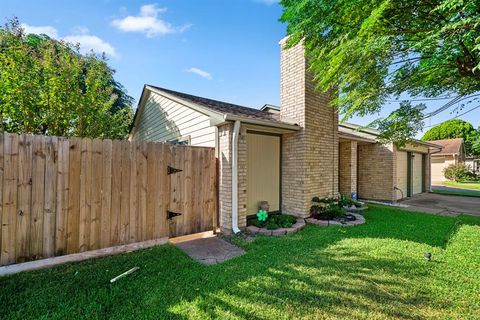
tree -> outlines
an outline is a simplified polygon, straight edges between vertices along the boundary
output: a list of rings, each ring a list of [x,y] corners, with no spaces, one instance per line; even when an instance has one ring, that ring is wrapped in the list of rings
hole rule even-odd
[[[474,145],[480,137],[480,132],[476,130],[471,124],[462,120],[457,119],[444,122],[432,128],[425,133],[421,140],[426,141],[447,139],[458,138],[464,138],[465,146],[467,154],[479,154],[474,146]]]
[[[473,140],[472,147],[472,153],[476,155],[480,156],[480,133],[474,141]],[[479,134],[480,132],[480,127],[478,130]]]
[[[480,87],[480,2],[476,0],[424,0],[412,1],[366,0],[347,1],[335,0],[282,0],[283,14],[280,20],[287,24],[287,32],[290,36],[287,45],[292,46],[303,40],[309,58],[310,68],[319,89],[325,91],[338,88],[339,94],[333,103],[346,118],[355,114],[361,116],[378,112],[388,99],[405,99],[411,102],[423,98],[451,97],[451,104],[445,104],[445,109],[456,102],[459,110],[476,101]],[[405,113],[404,117],[397,117],[397,121],[405,123],[419,120],[415,117],[409,118],[412,113]],[[403,136],[412,137],[416,132],[407,132]],[[402,126],[407,129],[417,126]]]
[[[79,46],[52,39],[45,35],[24,34],[18,20],[14,19],[0,29],[0,101],[1,129],[9,132],[72,136],[121,139],[126,137],[133,117],[132,104],[133,100],[113,77],[114,71],[108,66],[104,55],[99,56],[92,53],[85,55],[79,54]]]

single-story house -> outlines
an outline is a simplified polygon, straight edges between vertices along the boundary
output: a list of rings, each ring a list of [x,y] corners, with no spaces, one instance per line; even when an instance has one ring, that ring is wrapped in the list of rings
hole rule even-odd
[[[480,174],[480,158],[478,158],[478,156],[471,155],[465,157],[465,164],[469,166],[472,170],[473,173]]]
[[[196,96],[149,85],[144,86],[129,139],[186,144],[216,148],[219,170],[219,224],[223,232],[236,232],[246,225],[246,216],[257,213],[260,201],[268,201],[271,211],[280,211],[302,217],[308,216],[312,197],[335,197],[342,193],[348,196],[355,194],[360,198],[392,202],[430,189],[430,154],[440,149],[437,145],[416,140],[399,149],[392,144],[384,145],[378,142],[378,132],[350,124],[339,124],[337,111],[330,104],[332,94],[318,92],[307,69],[304,47],[300,45],[286,49],[281,40],[281,107],[265,105],[261,110]]]
[[[441,184],[447,180],[444,176],[444,169],[451,165],[456,165],[461,163],[465,163],[466,157],[465,146],[463,138],[455,138],[453,139],[449,139],[429,141],[431,143],[442,146],[442,150],[431,155],[431,170],[432,184]]]

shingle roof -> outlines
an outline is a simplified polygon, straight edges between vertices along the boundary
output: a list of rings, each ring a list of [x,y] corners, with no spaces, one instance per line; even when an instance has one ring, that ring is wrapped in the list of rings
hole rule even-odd
[[[280,121],[280,114],[273,113],[252,108],[229,103],[188,94],[163,88],[150,85],[147,85],[153,88],[164,92],[179,98],[199,105],[209,109],[213,111],[218,112],[224,114],[230,114],[247,118],[265,120],[274,122],[278,123],[291,124],[295,124],[290,122]]]
[[[440,153],[435,153],[435,155],[456,154],[460,153],[462,146],[464,142],[462,138],[456,138],[454,139],[448,139],[438,140],[428,141],[428,142],[442,146],[443,148]]]

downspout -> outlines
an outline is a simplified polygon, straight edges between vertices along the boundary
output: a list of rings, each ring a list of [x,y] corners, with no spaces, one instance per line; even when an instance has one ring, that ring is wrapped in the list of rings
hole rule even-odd
[[[241,231],[238,227],[238,140],[240,128],[240,121],[236,120],[234,124],[232,140],[232,191],[231,189],[232,195],[232,230],[235,235]]]

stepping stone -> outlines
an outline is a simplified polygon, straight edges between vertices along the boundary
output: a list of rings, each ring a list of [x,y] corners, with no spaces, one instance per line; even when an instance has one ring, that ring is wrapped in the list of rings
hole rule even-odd
[[[183,242],[175,243],[174,245],[185,252],[193,259],[203,264],[210,265],[217,264],[238,256],[245,254],[244,250],[225,241],[216,237],[211,237],[207,238],[204,238],[189,240]]]

